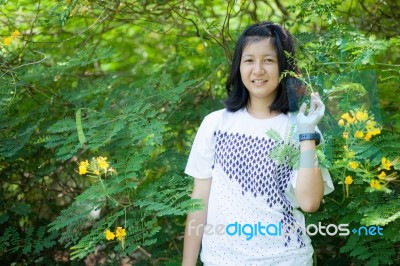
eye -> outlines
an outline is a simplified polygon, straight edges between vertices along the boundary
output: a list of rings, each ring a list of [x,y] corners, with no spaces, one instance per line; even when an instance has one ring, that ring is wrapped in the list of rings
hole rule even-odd
[[[271,58],[267,58],[266,60],[265,58],[265,62],[270,63],[274,62],[275,61]]]
[[[252,62],[254,60],[250,59],[245,59],[244,62]]]

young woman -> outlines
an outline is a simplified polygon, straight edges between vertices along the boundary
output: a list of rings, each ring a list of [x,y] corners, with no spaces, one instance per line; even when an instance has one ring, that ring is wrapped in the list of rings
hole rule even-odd
[[[229,96],[225,103],[225,109],[213,112],[205,117],[195,137],[186,168],[185,173],[194,177],[194,186],[191,198],[201,199],[204,204],[204,209],[188,214],[184,242],[183,266],[195,266],[201,246],[201,259],[205,265],[312,265],[313,249],[304,229],[304,217],[299,208],[306,212],[312,212],[318,209],[323,196],[334,189],[328,171],[319,168],[315,152],[319,136],[316,126],[323,116],[325,107],[317,94],[311,94],[310,111],[305,115],[306,105],[301,106],[298,114],[291,113],[297,105],[289,101],[290,96],[295,89],[285,73],[298,73],[294,60],[294,44],[290,33],[279,25],[267,22],[252,25],[245,29],[237,42],[233,58],[231,70],[226,86]],[[279,164],[268,155],[269,151],[282,143],[268,137],[268,130],[273,129],[284,139],[292,125],[295,125],[295,132],[300,153],[300,167],[295,169],[287,163]]]

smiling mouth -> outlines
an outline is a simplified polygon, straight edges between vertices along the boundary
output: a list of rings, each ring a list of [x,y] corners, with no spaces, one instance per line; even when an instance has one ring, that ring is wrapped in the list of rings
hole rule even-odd
[[[266,83],[268,81],[266,80],[252,80],[252,83],[256,85],[262,85]]]

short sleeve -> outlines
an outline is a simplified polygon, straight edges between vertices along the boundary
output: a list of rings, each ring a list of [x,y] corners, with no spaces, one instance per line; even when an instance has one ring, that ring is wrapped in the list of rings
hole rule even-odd
[[[187,163],[185,170],[185,173],[195,178],[204,179],[211,178],[211,173],[214,157],[214,150],[215,142],[214,138],[215,126],[216,122],[215,119],[215,115],[210,114],[204,118],[198,130],[194,140],[192,146]]]

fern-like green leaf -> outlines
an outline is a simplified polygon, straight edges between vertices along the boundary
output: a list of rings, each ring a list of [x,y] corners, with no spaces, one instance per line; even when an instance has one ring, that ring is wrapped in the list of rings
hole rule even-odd
[[[267,136],[273,140],[278,141],[276,142],[281,142],[283,140],[279,133],[276,130],[271,128],[272,129],[270,129],[266,132]]]

